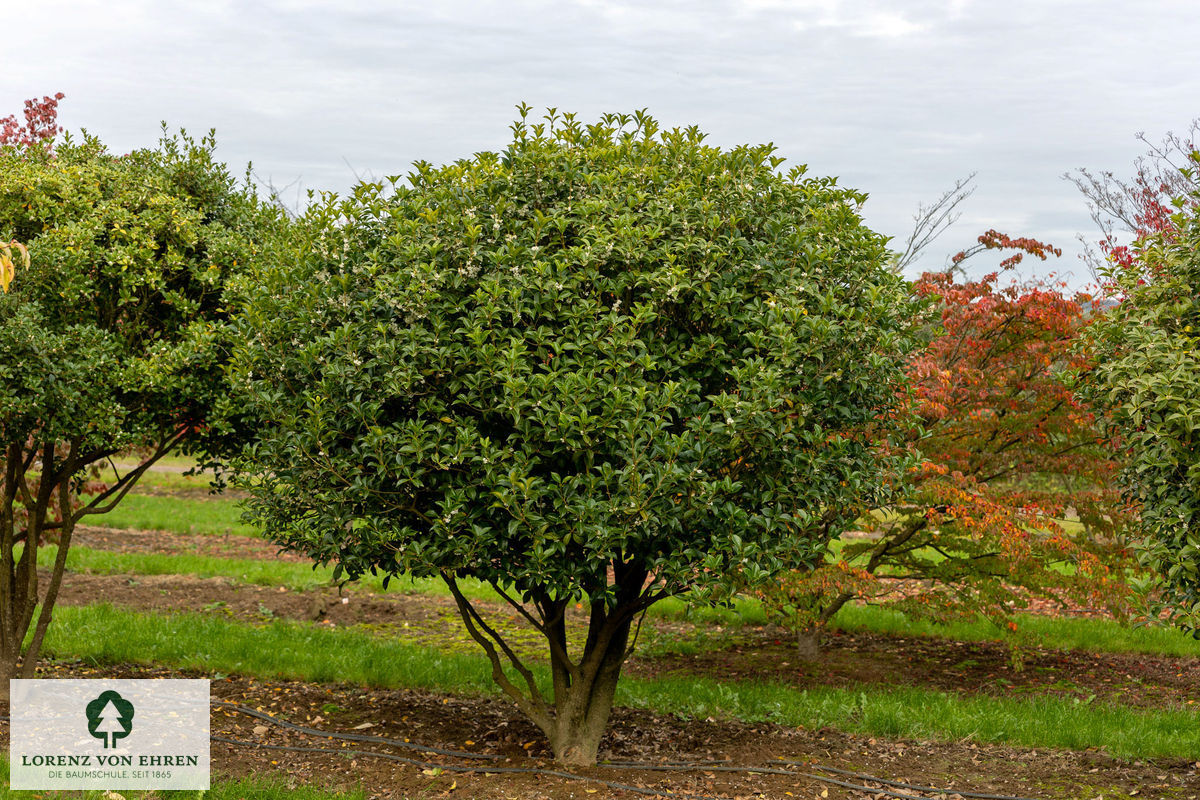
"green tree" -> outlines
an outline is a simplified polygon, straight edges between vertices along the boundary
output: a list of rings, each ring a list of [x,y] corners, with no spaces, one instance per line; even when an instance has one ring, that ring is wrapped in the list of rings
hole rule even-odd
[[[495,681],[546,734],[559,761],[594,764],[619,675],[644,610],[663,597],[726,586],[734,572],[760,582],[787,566],[816,560],[847,519],[844,509],[880,492],[879,468],[862,428],[894,404],[908,342],[908,288],[887,270],[886,240],[863,226],[856,210],[865,197],[793,168],[785,177],[771,146],[712,148],[696,129],[662,131],[646,114],[609,115],[593,126],[550,113],[546,123],[530,124],[523,106],[509,147],[439,168],[418,162],[407,183],[361,184],[347,200],[328,197],[301,220],[297,252],[248,279],[236,373],[265,426],[242,467],[253,474],[251,513],[281,544],[337,566],[338,574],[352,579],[368,571],[442,576],[453,593],[466,628],[491,659]],[[458,584],[468,576],[489,583],[546,641],[553,683],[545,688]]]
[[[1139,231],[1136,240],[1108,261],[1105,276],[1110,282],[1113,307],[1090,327],[1090,343],[1099,352],[1098,366],[1083,389],[1094,402],[1108,410],[1118,454],[1123,459],[1122,489],[1140,505],[1139,558],[1153,570],[1158,580],[1142,585],[1161,601],[1159,609],[1200,636],[1200,391],[1200,298],[1195,287],[1200,286],[1200,189],[1194,188],[1173,200],[1174,213],[1163,224]],[[1195,188],[1195,169],[1200,168],[1200,153],[1191,151],[1192,168],[1182,170],[1184,182]]]
[[[0,145],[0,240],[14,240],[27,248],[27,258],[6,259],[0,305],[0,690],[0,701],[7,699],[8,677],[32,677],[61,582],[73,531],[80,519],[112,509],[156,460],[173,451],[213,455],[234,442],[216,419],[231,416],[217,410],[230,404],[222,368],[228,333],[224,289],[229,276],[252,258],[272,213],[236,184],[213,156],[213,139],[164,138],[159,147],[116,157],[93,137],[67,138],[53,151],[39,142]],[[59,549],[46,586],[40,588],[36,560],[38,546],[56,540]],[[120,454],[137,465],[120,472],[112,458]],[[33,631],[22,660],[20,651],[32,625]]]

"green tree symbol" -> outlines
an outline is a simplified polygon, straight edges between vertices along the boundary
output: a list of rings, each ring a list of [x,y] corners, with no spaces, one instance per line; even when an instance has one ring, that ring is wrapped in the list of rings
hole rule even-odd
[[[88,722],[89,733],[96,738],[103,739],[105,749],[114,747],[116,740],[129,736],[134,715],[134,706],[115,691],[109,690],[102,693],[87,705],[85,711]]]

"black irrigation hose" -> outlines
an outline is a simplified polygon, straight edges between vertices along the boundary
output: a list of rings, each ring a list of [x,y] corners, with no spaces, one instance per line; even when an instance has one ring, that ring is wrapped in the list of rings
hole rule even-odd
[[[212,740],[238,745],[304,752],[340,753],[382,758],[425,768],[461,773],[518,773],[548,775],[572,780],[593,781],[606,786],[642,794],[665,796],[663,792],[548,769],[512,767],[470,767],[435,764],[388,754],[354,750],[289,746],[244,741],[213,735]],[[826,776],[775,767],[731,766],[725,760],[709,762],[671,762],[656,764],[633,762],[610,762],[596,765],[617,769],[638,769],[646,771],[677,771],[700,770],[743,774],[754,773],[804,777],[861,792],[904,800],[930,800],[914,795],[873,788]],[[501,756],[436,748],[379,736],[324,731],[294,724],[260,711],[227,701],[213,701],[213,705],[230,709],[306,735],[368,743],[376,743],[456,758],[498,761]],[[880,778],[871,775],[797,761],[779,760],[781,765],[806,767],[883,785],[938,795],[957,795],[974,800],[1034,800],[1030,798],[980,793],[915,785]],[[668,796],[698,800],[722,800],[711,796],[672,794]]]
[[[698,764],[672,764],[660,765],[626,762],[602,765],[620,769],[640,769],[650,771],[676,771],[692,769],[726,772],[801,775],[821,781],[885,794],[899,798],[913,798],[913,795],[887,792],[883,790],[873,790],[821,776],[781,768],[744,766],[721,766],[719,762],[710,765]],[[808,767],[812,769],[855,778],[873,783],[939,795],[957,795],[975,800],[1034,800],[1033,798],[977,793],[966,791],[914,785],[881,778],[872,775],[798,761],[780,759],[777,763],[792,766]]]
[[[639,769],[649,771],[680,771],[692,769],[727,773],[783,775],[807,778],[821,782],[849,788],[860,792],[896,798],[900,800],[931,800],[914,795],[873,788],[811,773],[766,766],[759,767],[751,766],[681,766],[638,764],[628,764],[624,765],[607,765],[618,768]],[[863,774],[862,779],[872,782],[885,783]],[[779,762],[800,764],[802,762]]]
[[[436,769],[453,773],[532,774],[549,776],[578,781],[598,783],[607,787],[652,796],[679,798],[686,800],[726,800],[716,796],[685,794],[651,789],[554,770],[538,768],[443,765],[394,755],[358,750],[278,745],[240,740],[214,734],[210,739],[230,744],[293,752],[309,752],[381,758],[426,769]],[[724,772],[776,774],[808,778],[830,784],[841,786],[877,797],[881,795],[899,800],[930,800],[918,796],[869,787],[819,775],[775,768],[731,767],[694,767],[698,769],[713,769]],[[658,765],[657,771],[689,768]],[[656,769],[653,765],[641,769]]]
[[[570,780],[596,783],[611,788],[651,796],[678,798],[685,800],[727,800],[721,797],[667,792],[549,769],[493,766],[466,766],[435,764],[395,755],[350,749],[342,749],[278,745],[240,740],[214,734],[211,739],[229,744],[295,752],[311,752],[381,758],[427,769],[435,769],[452,773],[531,774],[557,777]]]
[[[684,761],[665,761],[657,762],[652,766],[659,766],[680,769],[694,768],[698,769],[731,764],[731,759],[696,761],[692,760]],[[597,762],[597,766],[620,768],[644,768],[649,764],[645,762],[610,761]]]
[[[814,769],[841,775],[867,780],[885,785],[925,792],[950,795],[955,794],[965,798],[972,798],[976,800],[1035,800],[1030,798],[972,792],[968,791],[927,787],[878,778],[868,775],[826,766],[812,765]],[[781,761],[780,763],[803,765],[803,762]]]
[[[325,737],[365,743],[378,743],[411,750],[464,759],[489,760],[499,760],[501,756],[436,748],[384,737],[359,734],[325,731],[293,724],[269,714],[232,702],[214,700],[211,705],[230,709],[271,723],[282,728],[313,736]]]

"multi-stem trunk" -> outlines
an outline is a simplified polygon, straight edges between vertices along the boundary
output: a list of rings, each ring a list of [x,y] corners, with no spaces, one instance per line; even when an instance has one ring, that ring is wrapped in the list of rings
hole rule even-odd
[[[531,672],[501,636],[461,592],[453,575],[444,575],[470,635],[488,653],[494,681],[547,736],[557,762],[584,767],[596,763],[600,744],[608,723],[622,666],[631,651],[630,635],[635,618],[662,595],[644,593],[647,571],[618,564],[614,570],[617,580],[612,602],[593,602],[588,612],[587,638],[577,659],[571,659],[568,643],[568,609],[573,603],[533,592],[534,610],[528,609],[494,584],[496,591],[548,640],[553,696],[547,699]],[[506,665],[522,677],[525,687],[518,687],[505,670]]]
[[[621,670],[628,653],[629,635],[635,608],[617,606],[609,611],[597,605],[591,610],[588,637],[578,664],[572,664],[566,656],[566,647],[552,646],[550,653],[554,687],[554,704],[553,715],[539,724],[549,740],[556,759],[563,763],[575,765],[591,765],[596,763],[600,741],[607,727]],[[552,635],[565,644],[565,625],[561,625],[562,632],[555,630]]]
[[[32,676],[63,570],[72,527],[69,463],[61,467],[56,463],[54,443],[27,448],[11,442],[5,449],[3,510],[0,514],[0,685],[0,703],[8,704],[8,678]],[[36,554],[45,534],[56,491],[62,520],[60,550],[37,625],[39,633],[21,658],[23,645],[39,603],[39,585]],[[39,478],[31,483],[27,474],[37,458],[40,469]],[[18,523],[17,503],[22,507],[23,524]]]
[[[151,456],[84,503],[77,502],[75,481],[88,464],[114,453],[109,448],[83,452],[79,438],[64,442],[10,442],[5,446],[0,464],[4,476],[0,510],[0,704],[8,706],[10,678],[34,676],[63,577],[74,528],[78,520],[87,515],[105,513],[113,508],[156,461],[179,444],[187,429],[181,428],[164,437]],[[39,585],[37,558],[39,548],[51,532],[57,532],[57,553],[43,591]]]

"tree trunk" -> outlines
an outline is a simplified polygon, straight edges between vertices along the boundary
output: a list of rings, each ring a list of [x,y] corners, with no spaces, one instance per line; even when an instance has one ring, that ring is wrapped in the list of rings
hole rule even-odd
[[[20,473],[30,465],[21,448],[11,444],[5,455],[5,487],[3,516],[0,520],[0,638],[0,680],[3,684],[2,696],[7,703],[8,680],[31,672],[37,658],[26,657],[23,665],[19,666],[23,644],[39,600],[37,556],[47,515],[58,480],[65,484],[67,479],[56,470],[53,443],[40,445],[40,475],[31,505],[28,506],[24,529],[19,531],[15,524],[13,505],[17,498],[17,480],[24,480]],[[21,555],[16,557],[16,544],[22,545]]]
[[[62,480],[58,487],[62,527],[55,561],[46,593],[42,600],[42,606],[30,644],[26,651],[21,670],[21,677],[30,678],[34,676],[46,632],[50,623],[64,572],[75,523],[72,514],[72,504],[70,480]]]
[[[797,631],[797,646],[798,656],[801,661],[808,662],[816,661],[821,653],[820,641],[822,626],[818,625],[813,625]]]
[[[612,624],[611,637],[593,642],[593,636],[589,635],[590,650],[585,646],[579,671],[580,680],[565,687],[564,695],[555,694],[555,712],[550,724],[542,727],[550,742],[556,761],[573,766],[591,766],[596,764],[600,742],[607,727],[620,674],[627,652],[630,624],[630,619]]]

